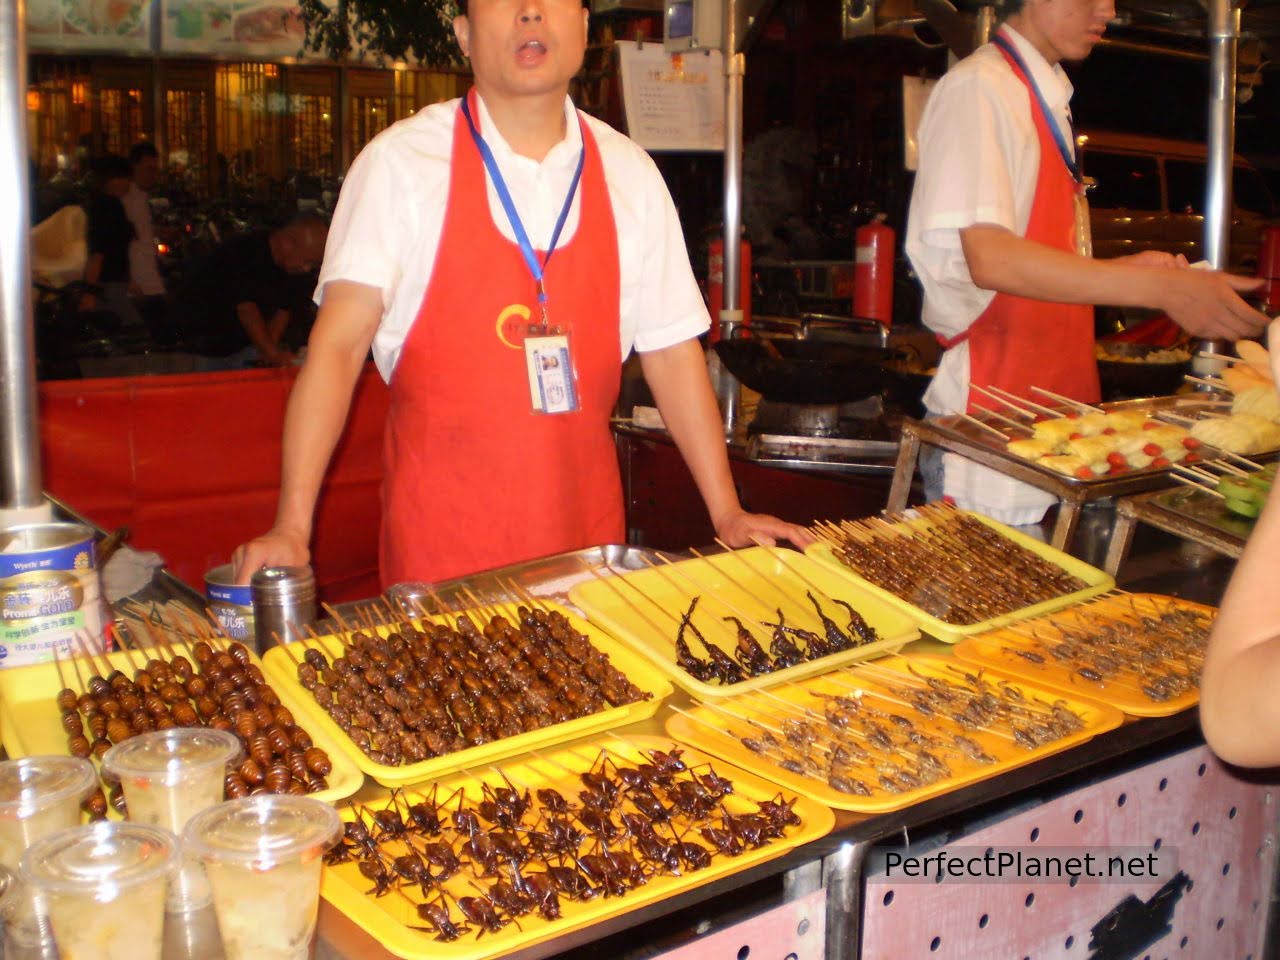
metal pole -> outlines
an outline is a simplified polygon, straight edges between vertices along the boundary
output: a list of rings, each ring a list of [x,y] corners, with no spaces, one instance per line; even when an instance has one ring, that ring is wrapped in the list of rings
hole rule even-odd
[[[725,0],[723,39],[723,57],[725,76],[724,217],[723,258],[723,308],[718,319],[721,339],[729,340],[744,318],[739,296],[741,273],[741,228],[743,87],[746,55],[738,52],[738,0]],[[716,384],[726,435],[732,435],[737,425],[740,395],[739,384],[729,371],[721,366]]]
[[[34,371],[35,367],[29,239],[30,225],[30,200],[26,103],[27,64],[25,30],[25,0],[0,0],[0,183],[7,185],[8,198],[0,207],[0,445],[0,507],[22,509],[36,508],[43,503],[41,470],[36,421]]]
[[[1232,211],[1232,163],[1234,154],[1236,87],[1236,59],[1240,25],[1240,11],[1232,8],[1230,0],[1209,0],[1208,35],[1210,50],[1210,91],[1207,148],[1207,192],[1205,209],[1204,256],[1217,270],[1227,267]]]
[[[1233,9],[1231,0],[1209,0],[1207,7],[1207,32],[1210,56],[1210,89],[1207,146],[1207,166],[1204,235],[1203,240],[1204,258],[1216,269],[1227,268],[1232,215],[1232,174],[1234,153],[1237,44],[1240,30],[1240,10]],[[1197,357],[1195,368],[1203,375],[1221,372],[1221,362]],[[1199,343],[1196,353],[1219,353],[1222,346],[1220,341],[1206,340]]]

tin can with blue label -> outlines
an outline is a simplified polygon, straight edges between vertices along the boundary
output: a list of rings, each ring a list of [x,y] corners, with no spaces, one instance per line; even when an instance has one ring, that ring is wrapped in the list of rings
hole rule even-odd
[[[104,650],[104,628],[109,620],[94,555],[94,532],[86,526],[70,523],[39,523],[11,527],[0,531],[0,667],[21,666],[53,660],[54,651],[79,653],[79,645],[72,640],[79,634],[93,652]]]
[[[249,584],[235,584],[234,579],[234,565],[225,564],[209,571],[205,576],[206,595],[211,610],[226,634],[234,639],[252,644],[255,634],[252,589]]]

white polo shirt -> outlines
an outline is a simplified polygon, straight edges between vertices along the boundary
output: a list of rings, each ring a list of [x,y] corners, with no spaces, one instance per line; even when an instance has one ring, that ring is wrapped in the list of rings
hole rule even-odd
[[[1005,60],[999,48],[989,42],[956,65],[940,81],[930,96],[919,127],[919,167],[912,195],[904,248],[923,285],[922,323],[948,339],[965,331],[989,305],[995,293],[974,286],[961,248],[960,231],[977,223],[1001,226],[1020,236],[1025,233],[1034,197],[1040,158],[1039,143],[1027,89]],[[1021,56],[1072,150],[1069,104],[1073,89],[1060,65],[1051,66],[1027,40],[1006,24],[1001,30]],[[946,351],[924,399],[929,411],[946,415],[966,410],[969,384],[969,347],[964,343]]]
[[[326,282],[349,279],[381,289],[385,313],[372,344],[375,363],[388,383],[427,287],[439,247],[449,187],[449,171],[459,99],[429,106],[380,133],[360,153],[345,178],[329,234],[315,299],[321,302]],[[582,116],[598,145],[616,226],[620,275],[620,331],[622,355],[661,349],[700,335],[710,326],[708,313],[691,269],[677,213],[663,179],[649,155],[635,143],[602,122]],[[577,112],[566,96],[566,135],[540,163],[514,153],[495,127],[481,99],[478,124],[497,161],[531,241],[537,249],[546,249],[575,171],[582,141]],[[514,243],[514,234],[491,181],[487,178],[490,216],[503,235]],[[579,222],[582,190],[578,190],[558,243],[562,245],[573,239]]]
[[[137,285],[144,296],[164,295],[165,287],[159,268],[156,243],[147,193],[132,182],[122,201],[126,214],[135,229],[135,236],[129,246],[130,281]]]

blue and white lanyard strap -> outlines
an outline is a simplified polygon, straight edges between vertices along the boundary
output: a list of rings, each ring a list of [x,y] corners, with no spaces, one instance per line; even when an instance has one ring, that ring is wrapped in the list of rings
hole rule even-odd
[[[467,97],[463,97],[460,107],[512,228],[523,257],[535,283],[538,299],[545,323],[547,298],[544,282],[544,271],[554,252],[566,221],[583,172],[585,156],[585,141],[580,153],[575,171],[564,204],[556,222],[545,256],[540,263],[514,204],[511,194],[501,174],[494,154],[477,129],[470,110]]]
[[[1078,165],[1073,152],[1068,144],[1060,126],[1055,120],[1045,99],[1027,65],[1013,44],[1000,33],[991,39],[999,47],[1015,62],[1025,78],[1038,103],[1043,116],[1051,130],[1065,165],[1075,181],[1081,183],[1082,179]]]

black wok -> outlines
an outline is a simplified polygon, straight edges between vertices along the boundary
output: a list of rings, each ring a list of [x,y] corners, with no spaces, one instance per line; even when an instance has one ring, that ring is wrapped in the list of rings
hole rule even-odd
[[[880,364],[891,355],[889,350],[813,340],[752,338],[719,341],[715,347],[724,365],[738,380],[770,401],[800,403],[841,403],[857,400],[879,393],[884,383],[884,373]]]

